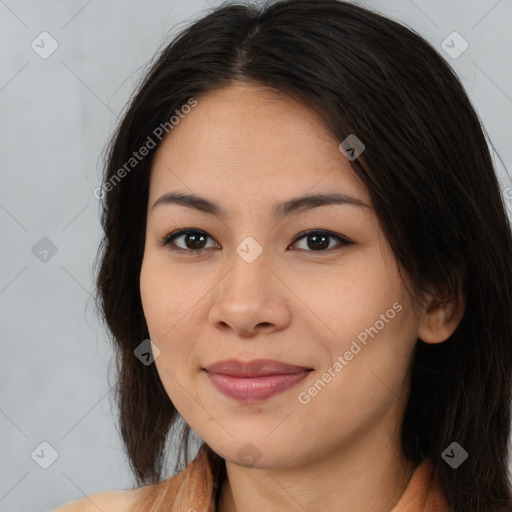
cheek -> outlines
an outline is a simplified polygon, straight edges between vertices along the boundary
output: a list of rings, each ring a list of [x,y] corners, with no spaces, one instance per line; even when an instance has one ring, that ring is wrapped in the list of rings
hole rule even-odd
[[[163,383],[168,392],[174,389],[177,384],[171,375],[181,382],[190,378],[189,373],[195,371],[199,364],[197,351],[194,347],[194,340],[198,339],[200,326],[194,319],[200,300],[208,291],[208,282],[204,279],[191,279],[191,270],[185,271],[172,266],[166,257],[158,251],[148,251],[145,255],[142,263],[140,277],[140,288],[141,300],[150,338],[160,350],[160,355],[155,362]]]
[[[314,315],[314,321],[330,341],[330,347],[340,349],[365,329],[370,327],[391,309],[388,316],[392,319],[397,313],[393,308],[394,303],[402,303],[403,293],[402,284],[397,269],[383,260],[379,251],[370,250],[355,252],[343,260],[343,264],[314,274],[305,274],[295,279],[294,290]]]
[[[330,396],[342,396],[347,404],[352,404],[357,409],[357,403],[369,405],[379,401],[383,403],[394,396],[392,391],[400,388],[408,367],[416,337],[417,319],[412,310],[396,266],[383,259],[379,251],[368,252],[367,257],[351,262],[349,273],[345,267],[318,282],[314,294],[309,297],[317,318],[316,323],[321,332],[315,342],[322,344],[326,355],[325,364],[320,373],[330,370],[329,375],[337,375],[326,387],[330,389],[318,403]],[[337,360],[337,367],[332,368]]]
[[[151,339],[156,342],[160,339],[167,328],[165,326],[165,312],[168,296],[165,291],[164,279],[157,278],[161,274],[158,268],[154,264],[151,257],[145,256],[142,263],[140,278],[140,293],[143,310]]]
[[[160,354],[155,360],[155,365],[161,381],[170,399],[180,412],[186,411],[189,405],[179,383],[185,380],[182,370],[188,367],[187,356],[189,347],[182,343],[178,342],[178,329],[180,325],[177,321],[186,313],[183,289],[183,283],[171,276],[169,268],[150,252],[146,252],[142,263],[140,277],[140,291],[142,306],[148,328],[150,340],[160,349]]]
[[[407,374],[414,346],[413,320],[405,305],[396,301],[395,307],[376,309],[379,314],[383,313],[387,323],[376,315],[369,315],[353,318],[348,315],[344,317],[346,330],[338,321],[338,330],[341,334],[336,340],[332,337],[323,339],[330,359],[319,370],[315,380],[309,388],[301,387],[298,391],[303,393],[298,399],[304,412],[308,411],[313,427],[326,436],[335,435],[327,425],[337,425],[348,435],[376,424],[387,414],[391,407],[395,409],[406,403]]]
[[[182,271],[176,272],[162,256],[151,252],[145,254],[142,264],[140,276],[140,292],[142,305],[148,328],[155,341],[159,339],[162,341],[169,336],[177,323],[186,316],[194,301],[198,287],[194,285],[199,283],[192,283],[188,274]]]

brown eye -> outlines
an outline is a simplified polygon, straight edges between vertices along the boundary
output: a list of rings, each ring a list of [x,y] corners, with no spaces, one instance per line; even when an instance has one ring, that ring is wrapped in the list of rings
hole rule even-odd
[[[168,249],[175,250],[181,250],[194,252],[212,247],[206,247],[208,238],[212,238],[208,234],[203,231],[194,229],[181,229],[166,236],[164,240],[160,243],[164,246],[172,245]],[[182,239],[181,246],[174,241]],[[219,247],[218,243],[214,243],[213,247]]]
[[[299,240],[306,239],[306,247],[299,247],[299,249],[320,252],[324,252],[334,248],[332,247],[329,240],[336,239],[341,243],[341,247],[351,244],[351,242],[344,238],[326,231],[314,230],[303,233],[298,237],[297,237],[291,246],[296,245]],[[333,247],[339,246],[339,243]]]

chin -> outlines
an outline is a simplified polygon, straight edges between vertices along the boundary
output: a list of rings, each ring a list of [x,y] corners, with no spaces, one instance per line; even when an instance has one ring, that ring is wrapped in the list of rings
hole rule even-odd
[[[298,454],[291,445],[290,447],[283,446],[283,442],[277,437],[272,441],[263,437],[261,443],[258,439],[250,440],[246,436],[244,441],[240,441],[231,439],[229,446],[223,444],[222,449],[217,449],[216,443],[208,444],[217,454],[227,461],[238,466],[247,467],[258,469],[284,468],[292,466]]]

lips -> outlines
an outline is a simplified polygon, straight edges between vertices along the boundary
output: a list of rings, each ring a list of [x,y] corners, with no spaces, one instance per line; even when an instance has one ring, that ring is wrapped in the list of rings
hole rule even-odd
[[[235,359],[227,359],[212,364],[204,368],[207,372],[237,377],[254,377],[272,375],[286,375],[290,374],[301,373],[307,370],[311,370],[311,368],[304,367],[290,364],[275,360],[263,359],[259,359],[246,362]]]
[[[263,401],[294,386],[308,375],[313,369],[271,360],[262,359],[245,362],[234,359],[229,359],[212,364],[203,369],[213,386],[219,391],[230,398],[240,402],[253,403]]]

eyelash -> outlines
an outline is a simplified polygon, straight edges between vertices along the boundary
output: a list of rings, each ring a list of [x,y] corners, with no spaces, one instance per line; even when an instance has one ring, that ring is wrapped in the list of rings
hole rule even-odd
[[[163,239],[159,241],[159,245],[167,247],[169,251],[178,252],[199,253],[208,249],[213,249],[211,248],[205,248],[193,250],[194,249],[182,249],[184,248],[168,245],[173,244],[174,240],[184,235],[191,234],[196,234],[198,233],[204,235],[209,238],[213,238],[202,230],[190,228],[182,228],[166,235]],[[316,230],[309,230],[299,233],[290,245],[292,245],[311,234],[321,234],[326,235],[331,238],[335,238],[342,242],[341,245],[330,247],[324,250],[321,249],[316,251],[305,249],[299,249],[307,252],[318,253],[323,253],[341,249],[345,246],[354,244],[351,241],[337,234],[324,230],[314,229]]]

